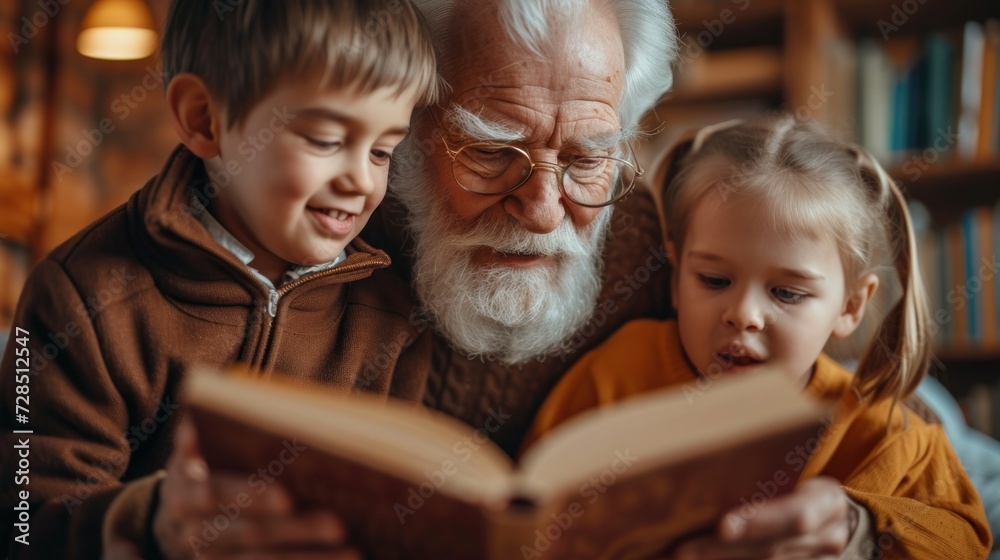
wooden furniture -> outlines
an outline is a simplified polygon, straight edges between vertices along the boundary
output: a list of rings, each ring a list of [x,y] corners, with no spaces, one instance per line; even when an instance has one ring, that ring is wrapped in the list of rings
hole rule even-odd
[[[1000,16],[1000,3],[977,0],[953,0],[947,3],[918,0],[674,0],[670,2],[682,40],[674,91],[663,99],[644,125],[657,131],[638,155],[641,164],[648,166],[684,131],[710,123],[782,109],[820,122],[847,140],[859,141],[858,93],[857,46],[866,36],[879,46],[909,37],[912,42],[930,32],[959,28],[967,21],[983,22]],[[921,151],[897,153],[883,162],[909,196],[929,207],[934,228],[943,228],[955,223],[964,211],[976,205],[994,206],[1000,196],[1000,153],[984,161],[965,161],[950,148],[929,159],[921,159]],[[936,374],[955,392],[961,394],[977,383],[1000,384],[1000,351],[963,350],[938,346]]]

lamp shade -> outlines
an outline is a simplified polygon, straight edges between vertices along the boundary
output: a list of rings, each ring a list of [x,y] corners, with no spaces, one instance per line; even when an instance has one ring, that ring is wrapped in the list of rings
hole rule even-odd
[[[153,18],[148,7],[143,0],[96,0],[85,14],[77,39],[77,50],[83,55],[94,58],[114,60],[130,60],[148,57],[156,51],[158,38]]]

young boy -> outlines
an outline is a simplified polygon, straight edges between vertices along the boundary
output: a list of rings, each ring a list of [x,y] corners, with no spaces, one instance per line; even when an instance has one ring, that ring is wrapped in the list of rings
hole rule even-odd
[[[390,264],[387,255],[356,237],[384,196],[391,153],[406,135],[413,107],[432,101],[437,81],[432,47],[415,8],[402,1],[263,0],[237,3],[173,0],[163,38],[162,57],[169,113],[182,142],[161,171],[127,202],[61,245],[35,268],[22,295],[2,368],[3,420],[3,509],[17,518],[3,524],[3,545],[11,557],[98,558],[106,541],[125,539],[145,555],[176,557],[179,551],[157,540],[170,531],[154,531],[161,474],[176,442],[178,385],[189,366],[243,364],[265,376],[324,383],[357,391],[420,401],[429,364],[429,346],[408,323],[412,306],[405,285],[378,270]],[[27,408],[15,424],[14,397],[27,394],[21,403]]]

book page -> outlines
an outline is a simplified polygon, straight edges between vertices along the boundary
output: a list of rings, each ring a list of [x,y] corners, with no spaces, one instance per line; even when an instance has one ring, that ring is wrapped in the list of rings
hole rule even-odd
[[[542,497],[551,496],[565,489],[578,487],[590,478],[618,464],[630,463],[628,476],[635,476],[647,470],[660,468],[762,436],[798,426],[817,424],[827,408],[804,395],[780,372],[762,372],[747,376],[737,376],[710,381],[708,389],[675,388],[640,395],[575,417],[549,434],[526,452],[520,466],[519,483],[526,493]]]

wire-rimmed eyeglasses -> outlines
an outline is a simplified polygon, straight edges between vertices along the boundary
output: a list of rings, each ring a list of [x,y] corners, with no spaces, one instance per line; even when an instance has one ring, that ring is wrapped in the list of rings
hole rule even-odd
[[[574,156],[565,166],[554,163],[533,161],[526,150],[512,145],[490,142],[473,142],[455,150],[442,138],[446,151],[453,161],[452,169],[455,180],[462,189],[470,193],[488,196],[506,195],[525,185],[537,168],[547,168],[556,173],[562,193],[571,201],[581,206],[592,208],[604,207],[619,201],[631,191],[637,178],[642,176],[644,170],[624,159],[610,156]],[[632,147],[628,145],[630,156],[634,162],[635,156]]]

